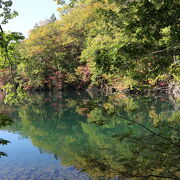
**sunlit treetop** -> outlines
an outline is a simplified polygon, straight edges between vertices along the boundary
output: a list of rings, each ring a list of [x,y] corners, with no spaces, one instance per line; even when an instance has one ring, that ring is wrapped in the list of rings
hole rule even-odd
[[[11,9],[12,3],[13,5],[12,0],[0,0],[0,24],[4,24],[8,23],[8,20],[13,18],[19,14],[15,11],[12,11]]]
[[[69,6],[73,7],[76,2],[84,1],[86,0],[69,0],[68,2],[65,0],[53,0],[56,1],[57,4],[62,5],[68,4]]]

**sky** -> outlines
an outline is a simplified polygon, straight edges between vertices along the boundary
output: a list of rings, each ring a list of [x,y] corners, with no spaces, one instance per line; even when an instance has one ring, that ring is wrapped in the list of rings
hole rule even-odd
[[[20,32],[27,37],[28,35],[29,30],[33,29],[34,25],[39,22],[47,19],[54,13],[57,18],[58,18],[58,14],[57,10],[58,6],[56,4],[53,0],[13,0],[13,5],[11,9],[14,10],[16,10],[19,14],[17,17],[9,21],[9,23],[5,25],[3,25],[3,28],[5,31]]]

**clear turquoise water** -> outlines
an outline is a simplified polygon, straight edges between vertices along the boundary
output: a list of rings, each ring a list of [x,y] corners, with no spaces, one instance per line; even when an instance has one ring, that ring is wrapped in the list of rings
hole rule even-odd
[[[32,144],[31,139],[25,138],[24,138],[20,135],[16,133],[12,133],[7,131],[0,131],[0,137],[11,141],[11,144],[1,147],[2,151],[7,153],[8,154],[8,158],[3,156],[0,160],[0,179],[5,180],[18,179],[16,180],[23,179],[40,179],[44,180],[49,179],[88,179],[86,175],[83,172],[83,174],[76,170],[73,166],[69,166],[67,167],[62,165],[60,160],[56,160],[53,154],[44,153],[37,147]]]
[[[11,126],[3,127],[0,131],[0,138],[8,139],[11,143],[4,146],[0,146],[0,151],[4,152],[9,156],[0,158],[0,180],[22,180],[20,179],[46,180],[50,179],[54,180],[65,179],[69,180],[104,179],[178,179],[180,175],[179,170],[179,126],[180,116],[179,103],[171,98],[164,97],[130,96],[125,96],[121,94],[116,94],[108,96],[92,95],[86,93],[61,92],[57,93],[40,93],[32,94],[28,102],[14,106],[8,106],[2,103],[0,106],[0,112],[4,112],[10,115],[15,122]]]

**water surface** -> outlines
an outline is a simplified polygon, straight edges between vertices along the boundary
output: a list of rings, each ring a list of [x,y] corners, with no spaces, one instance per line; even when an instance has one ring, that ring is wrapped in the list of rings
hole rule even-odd
[[[84,93],[78,93],[69,92],[59,93],[40,93],[32,94],[28,102],[14,106],[8,106],[1,103],[0,111],[11,115],[15,122],[11,126],[3,127],[0,133],[0,137],[9,140],[11,143],[5,146],[0,146],[0,151],[7,153],[8,157],[4,157],[0,158],[0,179],[4,180],[23,179],[40,179],[44,180],[49,179],[77,180],[96,179],[179,179],[179,127],[180,115],[179,104],[174,99],[165,97],[130,96],[126,96],[122,94],[114,94],[109,96],[91,95]]]

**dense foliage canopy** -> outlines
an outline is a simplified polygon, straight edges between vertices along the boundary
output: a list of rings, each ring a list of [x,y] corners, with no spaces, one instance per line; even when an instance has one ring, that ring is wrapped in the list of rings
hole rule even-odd
[[[78,89],[95,86],[101,89],[102,88],[112,87],[116,89],[134,88],[139,89],[153,87],[160,85],[165,86],[171,81],[179,81],[180,70],[179,63],[179,25],[178,21],[179,15],[179,3],[175,0],[164,0],[160,1],[156,0],[125,1],[107,0],[86,0],[82,2],[72,0],[68,5],[63,1],[57,1],[58,4],[64,4],[59,7],[60,21],[53,14],[49,19],[35,25],[34,29],[30,30],[29,37],[20,43],[22,36],[16,33],[6,34],[1,35],[1,49],[3,44],[6,44],[5,56],[1,50],[0,60],[1,74],[1,84],[6,84],[11,80],[7,80],[10,68],[14,72],[13,78],[17,86],[21,85],[25,90],[57,89],[74,88]],[[10,11],[11,1],[1,1],[1,7],[5,11],[0,15],[4,18],[2,23],[6,23],[8,19],[12,17]],[[3,59],[7,59],[6,54],[11,61],[4,64]]]
[[[80,89],[96,87],[101,90],[111,88],[116,90],[153,88],[157,86],[167,86],[170,81],[180,81],[179,40],[179,3],[175,0],[89,0],[80,1],[72,0],[67,4],[62,0],[55,1],[61,5],[59,9],[60,21],[53,15],[48,19],[35,25],[25,40],[21,33],[10,32],[4,32],[2,26],[18,14],[10,9],[12,0],[0,0],[0,88],[3,89],[13,97],[12,90],[45,90],[53,89],[62,90],[68,88]],[[91,100],[85,98],[81,101],[67,98],[65,102],[60,101],[62,97],[54,97],[55,101],[48,110],[46,104],[49,100],[40,96],[28,104],[20,107],[19,116],[21,120],[10,130],[15,131],[21,128],[24,135],[30,136],[34,144],[41,148],[62,158],[63,164],[70,165],[76,163],[77,168],[85,170],[93,177],[99,177],[108,175],[107,179],[118,175],[122,177],[155,177],[159,176],[171,178],[179,176],[177,167],[170,159],[177,161],[177,146],[179,146],[178,129],[179,111],[171,112],[160,109],[169,105],[150,102],[148,107],[146,100],[140,101],[134,98],[118,97],[122,95],[115,94],[104,99],[98,98]],[[0,113],[0,127],[2,116],[6,121],[6,116]],[[5,144],[9,141],[0,139],[0,144]],[[64,154],[68,152],[70,154],[68,160]],[[98,153],[92,149],[99,149]],[[22,93],[18,97],[24,97]],[[146,110],[141,112],[141,108]],[[55,128],[55,132],[50,130]],[[62,151],[57,151],[58,147]],[[5,154],[0,152],[0,156]]]

